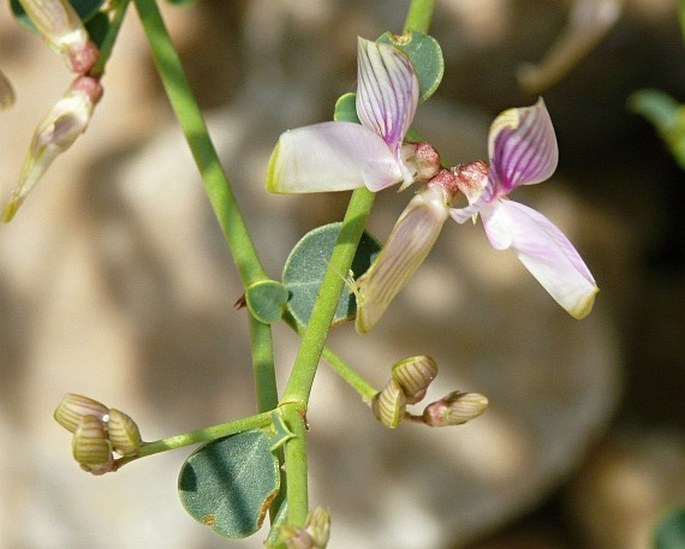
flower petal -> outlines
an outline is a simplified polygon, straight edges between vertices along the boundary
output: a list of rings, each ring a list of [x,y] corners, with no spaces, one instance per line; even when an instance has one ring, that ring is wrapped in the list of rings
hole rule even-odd
[[[326,122],[284,132],[280,137],[269,162],[266,185],[268,191],[278,193],[304,193],[349,190],[367,185],[371,190],[378,190],[398,182],[402,179],[401,170],[393,154],[381,137],[363,126],[349,122]]]
[[[480,212],[488,238],[496,249],[511,247],[523,264],[557,302],[570,314],[579,320],[590,312],[598,289],[594,279],[580,256],[566,236],[542,214],[526,206],[510,200],[501,200]]]
[[[442,189],[437,185],[415,195],[400,216],[380,254],[369,268],[356,282],[357,314],[355,324],[356,331],[361,334],[369,332],[378,321],[392,301],[410,280],[425,259],[435,243],[448,216],[448,209],[444,202]]]
[[[539,183],[549,178],[555,171],[558,160],[558,148],[553,126],[543,100],[540,98],[534,106],[522,108],[510,109],[500,114],[492,123],[489,134],[490,178],[501,190],[500,194],[506,194],[518,186]]]
[[[356,104],[357,114],[361,123],[381,136],[399,159],[399,148],[414,117],[418,103],[419,85],[415,71],[409,59],[399,50],[388,44],[381,44],[358,38],[358,83]]]

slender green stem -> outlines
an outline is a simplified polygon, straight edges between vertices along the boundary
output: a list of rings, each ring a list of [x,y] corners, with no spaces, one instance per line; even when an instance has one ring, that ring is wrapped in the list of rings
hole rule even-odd
[[[327,348],[324,348],[322,355],[323,358],[339,376],[349,384],[362,398],[364,402],[370,402],[379,391],[369,383],[353,369],[347,363],[334,353]]]
[[[120,458],[117,462],[119,467],[137,459],[169,450],[205,442],[209,442],[223,437],[232,435],[252,429],[266,427],[272,424],[272,411],[266,411],[256,415],[204,428],[154,441],[143,443],[136,456]]]
[[[681,34],[684,41],[685,39],[685,0],[679,0],[679,19],[681,31]]]
[[[403,32],[407,32],[410,30],[416,30],[425,33],[427,33],[430,27],[433,15],[435,4],[435,0],[413,0],[408,11],[404,26]]]
[[[278,394],[275,373],[273,347],[271,326],[261,323],[250,315],[249,321],[251,340],[253,371],[253,375],[255,382],[258,412],[264,412],[275,409],[278,404]],[[273,523],[284,498],[285,499],[287,480],[285,473],[281,469],[281,489],[269,508],[270,517]],[[282,466],[284,462],[284,453],[282,448],[278,448],[274,453]]]
[[[250,315],[249,323],[251,339],[253,373],[255,381],[257,397],[257,408],[259,412],[263,412],[275,409],[278,404],[278,395],[275,374],[273,348],[271,327],[258,321]]]
[[[106,64],[110,57],[126,13],[130,0],[119,0],[114,9],[114,15],[111,20],[104,39],[102,43],[97,61],[94,67],[90,70],[90,75],[96,77],[101,76],[104,72]]]
[[[204,119],[183,70],[181,62],[172,42],[155,1],[151,0],[134,0],[138,12],[150,45],[154,60],[166,91],[187,140],[203,181],[209,199],[238,269],[242,283],[246,287],[259,280],[268,279],[259,259],[216,151],[210,139]]]
[[[327,347],[324,347],[322,354],[324,359],[338,375],[352,387],[362,398],[366,402],[370,401],[379,391],[354,370],[350,365]],[[286,311],[283,318],[290,327],[300,335],[302,335],[304,331],[302,327],[290,313]]]
[[[298,402],[306,410],[315,374],[345,281],[340,277],[338,273],[348,273],[375,198],[375,194],[362,187],[353,192],[338,238],[321,285],[320,293],[315,303],[302,339],[300,348],[295,360],[295,364],[282,398],[282,402]]]
[[[306,439],[306,427],[302,410],[296,404],[283,404],[282,408],[284,421],[290,430],[295,436],[286,442],[285,447],[286,470],[288,486],[287,492],[288,514],[288,524],[301,527],[305,524],[309,508],[308,497],[308,465]]]

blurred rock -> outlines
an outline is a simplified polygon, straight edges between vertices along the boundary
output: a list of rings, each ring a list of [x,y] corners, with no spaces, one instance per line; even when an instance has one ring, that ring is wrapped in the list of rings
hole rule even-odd
[[[582,537],[587,543],[586,547],[596,549],[645,549],[652,546],[653,531],[659,519],[674,506],[685,505],[685,444],[681,433],[667,430],[655,430],[636,427],[627,427],[615,432],[590,453],[585,464],[569,488],[567,502],[570,513],[577,524]]]

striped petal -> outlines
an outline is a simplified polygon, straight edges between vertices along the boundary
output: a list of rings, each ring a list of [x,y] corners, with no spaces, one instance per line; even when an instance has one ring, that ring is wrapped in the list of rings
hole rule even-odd
[[[356,105],[358,117],[362,124],[382,137],[398,158],[400,145],[414,117],[418,103],[419,87],[417,76],[409,59],[399,50],[388,44],[381,44],[358,38],[358,83]]]
[[[340,191],[366,186],[374,192],[403,180],[402,171],[394,155],[380,136],[364,126],[349,122],[325,122],[288,131],[281,135],[269,162],[266,185],[268,191],[276,193],[300,193]]]
[[[442,189],[436,185],[416,195],[409,203],[395,225],[387,242],[379,255],[364,275],[359,278],[356,283],[357,313],[355,324],[356,331],[361,334],[369,332],[378,321],[392,301],[408,282],[425,259],[435,243],[444,223],[449,216],[444,202]]]
[[[500,114],[492,123],[489,134],[490,178],[499,189],[499,194],[507,194],[518,186],[539,183],[549,178],[555,171],[558,160],[558,148],[553,126],[543,100],[540,98],[534,106],[522,108],[510,109]]]
[[[580,320],[591,311],[598,288],[592,275],[580,256],[566,236],[544,216],[531,208],[510,200],[498,200],[492,205],[482,209],[480,213],[489,240],[496,249],[512,248],[521,262],[556,301],[570,314]]]

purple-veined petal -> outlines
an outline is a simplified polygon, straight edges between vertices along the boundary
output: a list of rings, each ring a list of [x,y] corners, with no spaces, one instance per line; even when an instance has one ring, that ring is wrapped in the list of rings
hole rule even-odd
[[[492,123],[489,134],[490,177],[499,189],[499,194],[506,194],[518,186],[539,183],[549,178],[555,171],[558,160],[558,148],[553,126],[550,117],[543,100],[541,98],[531,107],[510,109],[503,112]]]
[[[580,256],[566,236],[551,222],[540,213],[519,203],[508,200],[499,200],[491,206],[482,210],[481,215],[487,235],[494,247],[501,250],[510,246],[523,264],[557,302],[570,314],[580,320],[589,313],[593,305],[595,296],[599,290],[592,275]]]
[[[356,282],[357,313],[355,327],[358,333],[367,333],[373,328],[398,293],[403,289],[426,258],[436,241],[448,216],[448,209],[444,202],[442,189],[438,186],[432,186],[414,196],[400,216],[380,254],[369,268]]]
[[[473,203],[463,208],[450,208],[449,211],[450,215],[456,222],[461,224],[477,215],[481,210],[485,203],[480,199]]]
[[[380,135],[399,159],[399,147],[414,117],[418,103],[419,85],[413,66],[407,57],[399,50],[388,44],[381,44],[358,38],[358,82],[356,104],[357,115],[362,124]]]
[[[403,177],[396,158],[381,137],[369,129],[351,122],[325,122],[288,131],[282,134],[272,154],[268,167],[266,185],[268,191],[278,193],[305,193],[349,190],[367,185],[371,190],[377,190],[399,182]]]

